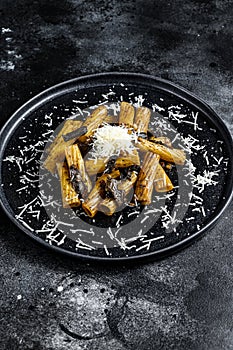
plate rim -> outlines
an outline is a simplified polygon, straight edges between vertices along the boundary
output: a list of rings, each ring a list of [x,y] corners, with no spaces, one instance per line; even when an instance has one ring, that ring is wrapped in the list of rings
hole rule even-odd
[[[183,93],[206,109],[201,111],[210,113],[209,118],[218,124],[218,128],[227,138],[225,141],[229,151],[231,160],[230,175],[231,175],[226,196],[222,203],[220,210],[217,210],[217,214],[200,230],[187,237],[181,241],[156,251],[144,253],[140,255],[119,257],[108,257],[92,256],[72,251],[56,246],[48,244],[46,241],[36,235],[21,224],[18,221],[6,207],[11,207],[5,196],[5,192],[0,185],[0,204],[3,210],[11,221],[18,227],[20,231],[25,233],[29,238],[54,252],[59,253],[74,258],[92,262],[123,263],[146,260],[148,261],[161,259],[178,251],[188,246],[200,238],[215,225],[229,205],[233,197],[233,163],[232,159],[233,153],[233,140],[229,130],[225,123],[215,111],[203,99],[198,97],[195,93],[191,92],[187,89],[171,81],[152,75],[140,73],[126,72],[111,72],[106,72],[83,75],[79,77],[73,78],[54,85],[42,91],[30,99],[17,109],[1,128],[0,135],[0,184],[2,179],[1,169],[2,163],[3,153],[5,149],[4,146],[13,131],[17,122],[17,117],[24,112],[25,108],[29,111],[28,107],[36,107],[35,102],[43,97],[49,99],[53,96],[58,95],[55,92],[70,84],[74,83],[78,84],[82,80],[90,80],[107,77],[112,78],[117,75],[118,78],[122,76],[125,78],[130,76],[134,78],[139,78],[147,80],[151,80],[155,83],[161,83],[173,88],[177,91]],[[183,100],[186,97],[182,96]]]

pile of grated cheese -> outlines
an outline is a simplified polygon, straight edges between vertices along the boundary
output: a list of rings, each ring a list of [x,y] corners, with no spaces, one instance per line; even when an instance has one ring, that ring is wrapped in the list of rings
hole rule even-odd
[[[109,124],[105,124],[100,128],[96,129],[93,140],[92,149],[90,153],[90,157],[94,159],[102,158],[106,157],[117,156],[122,152],[130,153],[136,148],[132,142],[137,140],[136,134],[133,132],[129,135],[129,129],[123,125],[119,126],[113,126]]]

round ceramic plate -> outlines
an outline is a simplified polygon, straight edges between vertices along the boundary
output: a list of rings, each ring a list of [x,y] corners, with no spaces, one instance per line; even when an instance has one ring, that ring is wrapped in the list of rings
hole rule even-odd
[[[213,226],[231,200],[233,179],[232,140],[228,130],[222,121],[211,108],[198,98],[184,89],[162,79],[141,74],[123,73],[104,73],[74,79],[55,86],[41,93],[20,108],[7,123],[1,133],[0,172],[0,198],[1,204],[11,220],[26,234],[38,242],[54,250],[76,257],[102,261],[130,261],[136,259],[159,258],[169,254],[187,245],[199,237],[208,229]],[[167,193],[153,193],[152,205],[144,207],[137,204],[133,206],[127,205],[110,218],[99,212],[94,219],[89,218],[82,210],[63,209],[61,200],[59,178],[50,174],[43,167],[44,150],[67,118],[84,120],[89,111],[95,106],[103,104],[109,108],[109,115],[117,115],[121,101],[131,102],[135,107],[146,106],[152,109],[150,128],[152,133],[169,137],[176,148],[181,148],[185,150],[187,158],[183,166],[173,166],[167,173],[174,185],[174,189]]]

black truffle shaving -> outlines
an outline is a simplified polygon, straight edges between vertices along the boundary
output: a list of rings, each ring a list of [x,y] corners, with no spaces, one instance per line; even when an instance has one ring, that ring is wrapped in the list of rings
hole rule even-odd
[[[147,132],[147,137],[149,138],[155,136],[149,129]]]
[[[139,132],[141,133],[138,133],[138,137],[140,137],[144,139],[147,139],[147,133],[143,132]]]
[[[162,145],[167,146],[161,141],[157,141],[152,139],[148,140],[153,143]]]
[[[106,174],[110,174],[113,170],[114,169],[117,157],[113,156],[108,160],[105,171],[103,172]]]
[[[71,132],[61,136],[63,137],[63,138],[65,142],[66,142],[72,139],[77,138],[83,135],[87,132],[87,127],[85,126],[83,126]]]
[[[124,201],[124,191],[120,191],[118,188],[118,180],[110,178],[111,179],[107,179],[107,181],[101,181],[100,184],[100,188],[99,193],[102,199],[112,199],[116,201],[119,205],[123,203]]]
[[[135,165],[137,164],[130,166],[128,169],[129,172],[133,172],[133,171],[137,173],[139,173],[140,169],[140,165]]]
[[[127,178],[129,170],[129,168],[121,168],[120,171],[120,179],[123,180]]]
[[[78,146],[83,157],[84,158],[89,152],[92,148],[92,144],[86,143],[77,142]]]
[[[130,180],[131,178],[132,172],[134,172],[139,173],[140,169],[140,166],[138,165],[132,165],[132,166],[125,168],[121,168],[121,172],[120,177],[121,180],[126,180],[124,179]]]
[[[101,180],[99,184],[99,193],[102,199],[105,199],[106,197],[106,184],[104,180]]]
[[[88,193],[87,187],[84,183],[81,177],[79,170],[72,165],[69,169],[70,177],[70,181],[74,189],[77,193],[81,195],[81,197],[85,197]]]
[[[119,204],[123,203],[124,199],[124,192],[119,190],[118,187],[118,185],[119,181],[115,179],[108,179],[106,183],[105,189],[106,193],[106,198],[110,198],[116,200],[117,203]]]

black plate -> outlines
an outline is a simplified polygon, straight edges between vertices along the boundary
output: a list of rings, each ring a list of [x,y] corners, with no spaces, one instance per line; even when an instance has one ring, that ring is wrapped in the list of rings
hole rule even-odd
[[[159,258],[178,250],[202,235],[206,230],[213,226],[231,200],[233,183],[232,140],[229,132],[224,123],[208,105],[184,89],[162,79],[140,74],[124,73],[104,73],[74,79],[55,86],[39,94],[19,109],[6,124],[1,133],[0,172],[0,202],[10,219],[25,233],[40,243],[57,251],[76,257],[102,261],[128,261],[145,258]],[[154,132],[169,135],[174,141],[174,146],[186,148],[188,160],[184,167],[177,167],[168,173],[176,187],[169,195],[154,194],[154,201],[151,207],[145,208],[140,207],[133,208],[127,207],[121,212],[117,213],[110,219],[99,213],[94,222],[82,214],[80,216],[70,210],[63,210],[60,205],[60,198],[55,195],[54,189],[59,188],[59,181],[44,171],[40,160],[47,142],[53,131],[58,128],[61,122],[76,112],[101,103],[108,103],[115,106],[121,100],[132,101],[133,103],[146,105],[154,110],[151,128]]]

